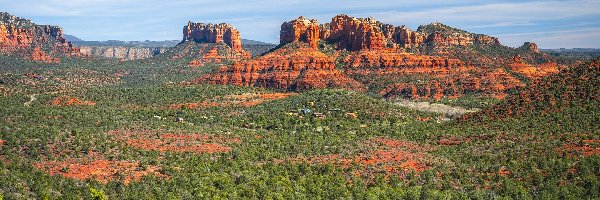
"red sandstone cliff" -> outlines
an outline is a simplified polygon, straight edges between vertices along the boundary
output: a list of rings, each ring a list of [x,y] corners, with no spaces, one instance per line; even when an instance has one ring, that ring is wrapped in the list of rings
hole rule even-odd
[[[63,37],[63,31],[59,26],[37,25],[26,19],[13,16],[7,13],[0,13],[0,52],[19,55],[29,59],[51,63],[61,62],[58,56],[77,56],[81,55],[78,48],[74,47],[71,43],[66,41]]]
[[[345,66],[345,71],[349,76],[354,77],[372,88],[383,88],[378,94],[387,97],[397,97],[421,99],[435,99],[459,97],[466,93],[476,93],[502,99],[506,94],[506,90],[517,87],[524,86],[524,84],[501,68],[495,69],[484,69],[466,64],[460,60],[435,56],[415,55],[389,49],[385,50],[352,52],[341,59]]]
[[[463,60],[459,51],[452,51],[448,49],[468,49],[454,47],[476,45],[484,46],[499,45],[497,38],[479,34],[473,34],[438,23],[422,26],[415,32],[406,27],[383,24],[371,18],[356,18],[345,15],[338,15],[333,18],[331,23],[318,24],[317,20],[310,20],[303,17],[281,24],[280,39],[282,47],[268,54],[250,61],[239,62],[196,80],[198,82],[279,88],[289,90],[336,87],[358,90],[370,89],[386,97],[398,97],[424,99],[456,98],[466,94],[473,94],[498,98],[504,98],[508,90],[526,85],[503,68],[495,65],[507,63],[505,59],[494,60],[484,56],[474,65],[472,60]],[[405,53],[409,48],[433,47],[448,52],[455,56],[431,56]],[[546,66],[536,66],[536,76],[545,76],[555,71],[552,63]],[[323,41],[336,47],[336,51],[326,50],[330,56],[319,51],[319,41]],[[512,68],[515,72],[523,74],[528,77],[527,70]],[[535,52],[535,45],[527,45],[531,52]],[[476,56],[481,55],[476,52],[468,55]]]
[[[339,15],[334,17],[330,23],[319,25],[315,19],[310,20],[303,17],[287,22],[283,23],[281,27],[280,38],[280,44],[285,44],[297,41],[309,43],[312,48],[317,48],[319,40],[323,40],[337,44],[340,49],[346,49],[351,51],[355,51],[369,49],[382,49],[385,47],[384,40],[384,36],[377,22],[372,18],[356,18],[345,15]]]
[[[364,50],[368,49],[373,50],[383,49],[385,47],[384,40],[384,35],[376,20],[372,18],[356,18],[345,15],[339,15],[334,17],[329,25],[328,24],[330,32],[329,37],[323,39],[333,42],[334,41],[338,43],[341,48],[353,51]]]
[[[320,39],[320,31],[318,22],[314,18],[313,20],[309,20],[301,16],[297,19],[293,20],[289,22],[286,22],[281,25],[280,38],[280,43],[285,44],[299,41],[308,43],[312,48],[318,48],[318,43]]]
[[[296,91],[301,90],[321,88],[344,88],[356,90],[363,90],[362,84],[348,77],[341,71],[335,69],[334,59],[311,47],[307,44],[299,43],[292,43],[256,59],[249,61],[239,62],[232,65],[223,67],[216,73],[202,77],[196,82],[206,82],[216,84],[229,84],[243,86],[252,86],[276,88]]]
[[[317,20],[313,19],[312,20],[302,17],[282,24],[280,35],[280,43],[285,44],[297,41],[309,43],[311,47],[317,48],[319,40],[323,40],[332,43],[336,44],[339,49],[344,49],[352,51],[369,50],[377,50],[387,48],[411,48],[430,45],[437,46],[467,46],[475,44],[480,45],[485,45],[500,44],[497,38],[485,35],[471,33],[444,25],[440,23],[434,23],[424,26],[420,26],[417,31],[413,31],[405,26],[397,26],[381,23],[372,18],[357,18],[342,14],[332,18],[331,22],[319,25]]]
[[[239,31],[232,26],[233,25],[223,23],[219,24],[214,24],[194,23],[190,21],[187,26],[183,27],[183,41],[194,41],[198,43],[218,43],[223,42],[233,49],[233,51],[241,53],[243,52],[243,50]]]

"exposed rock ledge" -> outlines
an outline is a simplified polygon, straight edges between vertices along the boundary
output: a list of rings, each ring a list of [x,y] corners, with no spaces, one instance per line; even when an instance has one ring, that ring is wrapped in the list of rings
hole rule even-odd
[[[121,59],[130,60],[151,58],[167,51],[170,48],[156,47],[130,47],[108,46],[79,46],[80,50],[83,54],[96,57],[100,57]]]

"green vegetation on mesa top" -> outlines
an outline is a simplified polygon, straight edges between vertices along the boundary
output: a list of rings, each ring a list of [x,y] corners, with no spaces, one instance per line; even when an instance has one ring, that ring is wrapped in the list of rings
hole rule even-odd
[[[422,25],[418,27],[417,31],[425,33],[430,34],[437,32],[450,35],[455,33],[466,34],[473,34],[466,31],[443,24],[439,22],[435,22],[427,25]]]
[[[524,199],[563,199],[600,198],[600,155],[586,155],[567,147],[585,146],[584,140],[599,140],[598,100],[582,107],[574,103],[546,116],[535,110],[500,120],[469,120],[438,123],[439,114],[420,112],[399,107],[392,102],[357,92],[341,90],[316,90],[250,107],[236,105],[193,109],[168,109],[170,104],[202,102],[229,95],[279,92],[262,88],[210,85],[181,86],[176,83],[208,72],[189,68],[186,60],[163,57],[132,61],[64,59],[59,65],[46,65],[1,55],[0,90],[10,93],[0,99],[0,138],[7,141],[0,148],[0,194],[7,199],[78,199],[104,195],[112,199],[305,199],[310,198],[333,199],[345,198],[368,199],[480,199],[501,198]],[[360,166],[341,167],[337,164],[280,161],[292,158],[358,154],[368,152],[363,142],[379,136],[434,147],[429,156],[444,160],[443,164],[433,166],[416,176],[412,173],[386,176],[375,166],[369,170],[375,177],[356,176],[351,173]],[[88,151],[99,152],[108,159],[139,161],[142,167],[161,166],[161,172],[171,178],[148,176],[125,185],[119,178],[105,185],[94,180],[78,180],[47,174],[32,165],[43,160],[64,160],[85,156]],[[241,142],[232,144],[230,153],[202,154],[148,151],[122,145],[106,133],[112,130],[161,130],[165,132],[197,133],[240,138]],[[95,106],[56,107],[49,104],[54,98],[65,95],[95,102]],[[597,80],[575,85],[593,92],[599,88]],[[580,78],[593,79],[597,72],[575,69]],[[465,141],[456,145],[441,145],[440,140],[449,138]],[[37,94],[36,99],[26,106],[31,94]],[[356,113],[356,118],[348,117],[345,113]],[[113,80],[116,74],[123,75],[117,80]],[[313,113],[323,113],[323,119]]]
[[[0,12],[0,24],[12,24],[18,27],[19,28],[29,28],[37,25],[30,21],[31,20],[14,16],[6,12]]]

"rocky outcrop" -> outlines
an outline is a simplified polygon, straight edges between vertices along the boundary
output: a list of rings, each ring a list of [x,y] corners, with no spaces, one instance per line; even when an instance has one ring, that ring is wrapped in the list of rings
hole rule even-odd
[[[254,86],[276,88],[295,91],[316,88],[343,88],[355,90],[369,90],[382,96],[392,98],[432,99],[457,98],[467,94],[503,99],[510,90],[526,85],[503,67],[510,62],[511,56],[496,59],[497,53],[482,53],[478,51],[487,51],[518,52],[513,48],[501,46],[497,38],[479,34],[474,34],[438,23],[422,26],[415,32],[404,26],[395,26],[381,23],[372,18],[356,18],[345,15],[339,15],[334,17],[330,23],[318,24],[318,20],[312,20],[302,17],[282,24],[280,34],[280,48],[253,60],[237,62],[194,81],[218,84],[229,84],[243,86]],[[422,49],[434,48],[436,56],[423,55]],[[532,56],[527,53],[527,57],[513,57],[515,61],[531,60]],[[553,71],[551,65],[542,70],[537,71]],[[190,62],[190,66],[196,66],[203,62]],[[462,48],[473,45],[478,48]],[[324,42],[325,46],[319,46],[319,42]],[[215,57],[214,61],[219,62],[219,58]],[[514,69],[518,73],[526,74]],[[544,72],[540,76],[549,74]]]
[[[502,98],[506,95],[505,91],[525,85],[523,83],[502,69],[481,69],[464,63],[457,59],[432,56],[415,55],[389,49],[387,50],[352,52],[340,60],[345,64],[346,72],[350,77],[354,77],[372,88],[384,88],[378,93],[384,97],[393,98],[398,97],[416,99],[426,99],[457,98],[467,93],[475,93],[497,98]]]
[[[193,41],[199,43],[218,43],[223,42],[226,44],[236,52],[243,53],[242,43],[240,38],[240,34],[238,30],[233,27],[232,25],[223,23],[219,24],[214,24],[194,23],[190,21],[187,26],[183,27],[183,41]]]
[[[327,25],[329,28],[329,35],[327,38],[323,37],[324,40],[337,43],[340,48],[346,49],[352,51],[367,50],[376,50],[385,48],[384,39],[385,37],[378,22],[373,18],[356,18],[345,15],[338,15],[333,18],[331,22]]]
[[[381,23],[371,17],[365,18],[357,18],[342,14],[333,17],[331,22],[319,25],[317,20],[313,19],[312,20],[302,17],[282,24],[280,35],[280,44],[285,44],[297,41],[309,43],[311,47],[316,48],[320,39],[335,44],[340,49],[345,49],[350,51],[371,50],[377,50],[387,48],[413,48],[421,46],[467,46],[475,44],[480,45],[485,45],[500,44],[497,38],[485,35],[469,33],[465,31],[449,27],[440,23],[435,23],[425,26],[420,26],[416,32],[403,25],[397,26]]]
[[[170,48],[152,47],[135,47],[113,46],[79,46],[80,50],[82,54],[97,57],[111,58],[129,60],[144,59],[153,57],[165,52]]]
[[[443,46],[467,46],[475,44],[480,45],[487,45],[500,44],[498,38],[493,37],[481,34],[470,33],[466,31],[458,29],[437,22],[431,24],[419,27],[417,31],[428,36],[424,43],[432,45]]]
[[[372,49],[376,50],[384,48],[384,36],[377,22],[372,18],[356,18],[345,15],[339,15],[334,17],[330,23],[319,25],[317,20],[314,19],[310,20],[303,17],[287,22],[283,23],[281,27],[280,40],[281,45],[297,41],[309,43],[312,48],[317,48],[319,40],[323,40],[337,44],[338,48],[353,51]]]
[[[540,53],[540,52],[536,43],[529,42],[525,42],[521,47],[518,48],[521,49],[534,53]]]
[[[310,20],[300,16],[299,18],[288,22],[286,22],[281,25],[280,38],[280,44],[285,44],[299,41],[308,43],[312,48],[318,48],[318,43],[320,39],[320,32],[319,25],[318,21],[314,19]]]
[[[392,25],[386,24],[382,25],[382,30],[384,34],[387,39],[389,47],[397,47],[396,44],[403,48],[409,48],[416,47],[423,43],[427,37],[427,35],[423,33],[413,31],[407,27],[403,26],[395,27]]]
[[[294,42],[254,60],[235,63],[235,64],[223,67],[216,73],[199,78],[194,82],[206,82],[214,84],[228,84],[242,86],[252,86],[276,88],[293,91],[321,88],[344,88],[356,90],[363,90],[362,84],[348,77],[341,71],[335,69],[334,59],[304,43]]]
[[[559,65],[555,62],[551,62],[543,63],[537,65],[533,65],[525,63],[522,58],[519,54],[518,54],[513,57],[513,63],[509,64],[509,66],[512,71],[524,76],[531,80],[541,79],[542,78],[550,75],[559,73],[560,69],[566,68],[566,66]]]
[[[241,41],[239,31],[229,24],[222,23],[220,24],[209,24],[188,22],[188,25],[183,28],[183,41],[171,50],[171,54],[177,54],[170,57],[173,59],[184,57],[192,57],[193,59],[189,66],[203,66],[205,62],[209,62],[220,63],[224,60],[228,60],[237,61],[250,58],[250,53],[244,51]]]
[[[59,56],[76,56],[81,55],[78,48],[74,47],[71,43],[66,41],[63,37],[63,32],[62,28],[56,26],[40,25],[36,25],[29,20],[17,17],[4,12],[0,12],[0,52],[19,55],[32,60],[47,62],[52,63],[60,62]]]
[[[596,78],[600,76],[600,57],[573,67],[561,70],[558,74],[550,76],[544,79],[535,80],[532,85],[516,94],[509,96],[506,100],[480,112],[465,116],[468,119],[480,119],[484,118],[491,119],[501,119],[520,116],[543,115],[554,115],[564,109],[573,108],[579,109],[596,107],[599,103],[600,85],[600,79]]]

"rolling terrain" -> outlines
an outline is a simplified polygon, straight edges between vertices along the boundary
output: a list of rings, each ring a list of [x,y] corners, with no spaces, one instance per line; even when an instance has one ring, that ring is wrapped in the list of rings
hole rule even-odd
[[[388,25],[373,19],[338,15],[326,24],[301,17],[283,23],[280,32],[281,43],[259,54],[245,47],[239,31],[230,24],[184,23],[182,41],[160,54],[142,59],[126,60],[88,56],[65,40],[59,27],[39,25],[2,12],[0,26],[0,169],[0,199],[78,199],[107,197],[111,199],[494,199],[600,199],[600,122],[599,59],[560,58],[539,50],[533,42],[517,48],[504,46],[494,37],[465,31],[437,23],[421,26],[415,32],[404,26]]]

